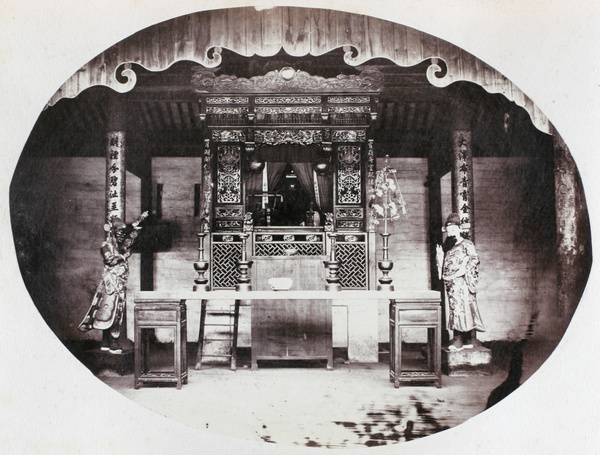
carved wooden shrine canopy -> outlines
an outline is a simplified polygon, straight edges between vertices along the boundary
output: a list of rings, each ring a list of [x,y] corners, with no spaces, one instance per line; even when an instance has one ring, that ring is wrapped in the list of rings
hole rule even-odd
[[[376,67],[363,66],[358,75],[343,75],[327,78],[286,67],[246,79],[229,75],[215,76],[214,71],[203,67],[196,68],[191,81],[200,97],[200,117],[209,131],[204,150],[204,214],[216,231],[211,238],[212,288],[228,288],[235,284],[234,264],[243,246],[239,235],[240,231],[253,231],[253,207],[247,199],[262,188],[264,199],[268,191],[266,174],[253,176],[246,163],[257,160],[264,148],[283,146],[296,147],[289,153],[281,149],[263,152],[261,159],[270,162],[269,166],[288,161],[300,172],[304,169],[304,184],[320,212],[326,215],[325,229],[347,231],[338,247],[341,255],[347,252],[342,277],[344,287],[366,289],[368,272],[366,229],[375,230],[366,210],[367,188],[371,188],[375,174],[375,155],[369,126],[376,117],[376,106],[383,83],[383,76]],[[273,228],[268,220],[260,232],[254,232],[250,242],[252,256],[284,256],[287,249],[297,250],[300,255],[319,256],[325,254],[327,238],[320,228],[305,227],[285,230]],[[316,174],[315,161],[319,159],[331,165],[334,177]]]
[[[342,232],[337,248],[345,266],[340,272],[344,288],[369,289],[369,263],[373,264],[374,238],[368,234],[375,231],[373,214],[368,209],[368,189],[373,187],[376,159],[374,129],[381,106],[380,99],[386,83],[381,60],[405,68],[420,65],[428,82],[434,87],[445,87],[457,81],[472,81],[491,93],[500,93],[526,110],[535,126],[543,132],[551,131],[548,120],[522,91],[495,70],[463,50],[438,38],[401,25],[370,17],[337,11],[291,7],[277,7],[258,11],[253,8],[236,8],[193,13],[147,28],[116,44],[87,63],[61,87],[47,104],[52,107],[60,98],[73,98],[91,86],[106,86],[120,93],[132,91],[141,81],[135,65],[151,72],[164,71],[178,62],[198,63],[191,70],[191,85],[199,98],[189,107],[202,127],[202,214],[211,233],[212,288],[230,288],[237,280],[235,263],[243,247],[240,233],[248,229],[254,200],[247,199],[263,191],[263,213],[268,192],[267,177],[250,172],[248,163],[264,161],[269,148],[282,155],[281,147],[294,148],[296,154],[304,153],[305,157],[287,161],[304,161],[304,174],[313,174],[301,181],[322,214],[326,214],[325,228]],[[335,50],[354,74],[336,72],[332,78],[283,65],[261,72],[257,67],[245,78],[226,58],[232,51],[239,57],[276,58],[283,53],[292,57],[323,56]],[[251,255],[281,255],[290,247],[305,255],[326,253],[328,237],[321,230],[306,229],[276,233],[273,229],[255,229],[249,242]],[[328,175],[317,175],[314,164],[320,160],[329,164]]]

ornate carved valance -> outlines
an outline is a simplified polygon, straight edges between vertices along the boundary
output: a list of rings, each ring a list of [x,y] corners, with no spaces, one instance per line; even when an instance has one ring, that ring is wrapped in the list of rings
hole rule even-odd
[[[216,142],[246,142],[246,130],[229,130],[223,129],[225,130],[212,130],[212,140]]]
[[[292,130],[274,129],[272,130],[258,130],[254,132],[254,140],[256,144],[274,145],[285,144],[308,145],[323,142],[323,135],[321,130]]]
[[[257,96],[254,100],[255,104],[260,105],[293,105],[316,104],[321,104],[321,96]],[[366,96],[367,102],[369,102],[369,98]]]
[[[216,75],[214,68],[199,67],[194,68],[191,82],[197,92],[204,93],[250,92],[255,93],[275,92],[273,93],[336,92],[354,91],[379,92],[383,87],[384,77],[378,68],[369,66],[359,67],[360,75],[341,75],[331,78],[313,75],[301,70],[295,70],[288,67],[272,71],[262,76],[255,76],[248,79],[229,75]]]
[[[332,130],[332,142],[365,142],[367,135],[366,130]]]

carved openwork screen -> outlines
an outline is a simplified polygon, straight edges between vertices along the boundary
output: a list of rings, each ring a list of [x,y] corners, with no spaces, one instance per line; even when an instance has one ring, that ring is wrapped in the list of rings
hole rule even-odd
[[[358,69],[358,73],[327,78],[286,67],[248,78],[229,76],[208,68],[198,67],[193,68],[192,85],[199,94],[199,118],[210,131],[213,153],[216,158],[216,188],[214,192],[214,225],[216,229],[237,230],[250,220],[257,226],[321,226],[328,214],[334,215],[332,221],[336,227],[344,229],[365,229],[364,207],[366,179],[363,151],[370,135],[369,130],[376,117],[376,107],[384,76],[377,67],[364,65]],[[336,219],[338,205],[351,209],[338,223]],[[205,213],[211,212],[208,202]]]
[[[241,158],[241,151],[239,146],[235,145],[220,145],[218,148],[217,158],[218,162],[217,197],[217,203],[225,204],[230,203],[241,203],[241,168],[240,164]]]

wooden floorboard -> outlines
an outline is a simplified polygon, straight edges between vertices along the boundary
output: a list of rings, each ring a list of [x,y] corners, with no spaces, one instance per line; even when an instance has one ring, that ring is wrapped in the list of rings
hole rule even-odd
[[[133,376],[99,375],[104,382],[135,402],[168,418],[198,429],[226,436],[286,445],[338,448],[357,448],[400,443],[424,437],[458,425],[484,410],[491,391],[506,379],[506,371],[496,368],[492,375],[461,378],[443,376],[443,388],[418,385],[402,386],[396,390],[388,379],[387,364],[352,364],[336,363],[333,371],[326,371],[322,365],[304,365],[299,362],[293,365],[264,366],[253,372],[244,364],[234,373],[225,366],[209,365],[200,370],[189,369],[189,383],[180,390],[170,386],[146,386],[134,391]]]
[[[507,379],[510,360],[515,344],[506,342],[492,345],[494,361],[490,376],[442,377],[442,388],[424,385],[406,385],[395,389],[388,379],[388,365],[384,362],[376,364],[349,364],[340,357],[336,359],[333,371],[326,371],[324,362],[317,361],[275,362],[260,362],[258,371],[251,371],[247,352],[239,359],[237,372],[231,371],[226,364],[203,365],[201,370],[189,369],[189,381],[180,391],[171,385],[144,386],[135,391],[133,375],[99,374],[100,379],[132,401],[161,415],[194,428],[219,435],[291,446],[339,448],[360,448],[401,443],[420,438],[454,427],[485,410],[490,393]],[[524,344],[521,383],[535,373],[556,347],[556,341],[530,339]]]

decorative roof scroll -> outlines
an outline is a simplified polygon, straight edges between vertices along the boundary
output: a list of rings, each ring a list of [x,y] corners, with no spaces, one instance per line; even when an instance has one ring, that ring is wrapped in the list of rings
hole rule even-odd
[[[529,97],[499,72],[467,52],[439,38],[402,25],[371,17],[340,11],[294,7],[278,7],[260,10],[250,7],[205,11],[182,16],[147,28],[129,37],[108,49],[87,63],[62,85],[46,105],[51,107],[61,98],[72,98],[89,87],[103,85],[122,93],[130,91],[138,80],[129,64],[135,63],[151,71],[162,71],[179,61],[193,61],[207,68],[216,68],[222,62],[221,51],[225,48],[244,56],[273,56],[282,50],[292,56],[318,56],[343,47],[345,63],[356,67],[374,58],[385,58],[400,66],[409,67],[428,60],[432,62],[427,71],[428,81],[436,87],[445,87],[457,81],[468,81],[478,84],[490,93],[500,93],[527,110],[535,126],[542,131],[550,134],[550,122]],[[117,77],[125,79],[123,84]]]

